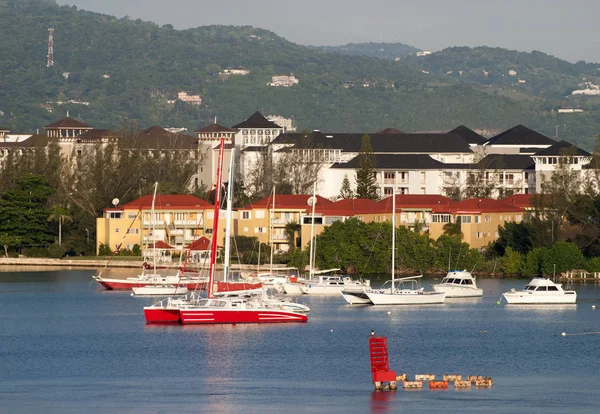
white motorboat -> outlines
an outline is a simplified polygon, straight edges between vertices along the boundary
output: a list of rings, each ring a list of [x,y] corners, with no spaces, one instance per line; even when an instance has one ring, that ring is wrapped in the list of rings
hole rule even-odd
[[[436,292],[441,292],[446,293],[446,298],[478,297],[483,296],[483,289],[477,287],[476,280],[472,274],[466,270],[450,270],[439,284],[432,285],[433,290]]]
[[[306,281],[302,284],[300,286],[302,293],[316,295],[339,295],[343,290],[361,292],[365,289],[370,289],[370,281],[361,282],[347,277],[338,276],[332,275],[334,276],[319,276],[315,281]],[[322,273],[328,273],[340,269],[331,269],[318,272],[313,272],[313,274]]]
[[[577,295],[575,291],[564,291],[561,284],[556,284],[549,279],[541,277],[534,277],[521,291],[517,291],[513,288],[510,292],[506,292],[502,295],[508,304],[575,304]]]
[[[388,281],[379,289],[365,290],[365,293],[374,305],[404,305],[427,304],[439,304],[444,302],[446,293],[440,292],[428,292],[418,285],[418,279],[424,276],[418,275]]]
[[[148,286],[136,287],[132,287],[133,295],[138,296],[163,296],[180,295],[184,295],[188,293],[188,288],[184,285],[146,285]]]

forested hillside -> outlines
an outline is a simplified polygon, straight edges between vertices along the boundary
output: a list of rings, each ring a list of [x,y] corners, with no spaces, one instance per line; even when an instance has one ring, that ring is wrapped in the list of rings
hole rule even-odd
[[[529,54],[489,48],[453,48],[425,57],[410,56],[396,61],[367,56],[352,56],[294,44],[268,31],[251,27],[209,26],[186,30],[174,30],[172,26],[114,17],[58,5],[52,0],[0,0],[0,15],[7,16],[0,27],[0,124],[16,132],[32,131],[64,116],[66,112],[97,128],[106,127],[116,129],[133,121],[144,127],[157,124],[167,127],[186,127],[191,130],[213,121],[216,115],[223,125],[232,125],[243,120],[255,111],[295,118],[298,128],[344,131],[376,131],[390,126],[407,131],[449,130],[460,124],[488,130],[500,130],[522,123],[552,137],[558,124],[561,137],[590,149],[600,130],[600,97],[571,98],[567,95],[586,79],[596,81],[596,65],[580,63],[574,65],[537,52]],[[299,78],[299,84],[288,88],[268,86],[272,76],[291,74]],[[202,96],[202,105],[194,106],[179,101],[169,104],[181,90]],[[50,27],[54,28],[54,67],[46,68],[47,35]],[[580,114],[557,115],[556,108],[578,106],[586,111]],[[249,75],[222,75],[224,68],[248,68]],[[508,70],[516,70],[517,76],[507,75]]]
[[[337,53],[346,55],[357,56],[366,56],[383,59],[397,60],[408,56],[422,50],[411,46],[400,43],[383,43],[369,42],[367,43],[349,43],[345,45],[335,46],[319,46],[317,49],[327,52]]]

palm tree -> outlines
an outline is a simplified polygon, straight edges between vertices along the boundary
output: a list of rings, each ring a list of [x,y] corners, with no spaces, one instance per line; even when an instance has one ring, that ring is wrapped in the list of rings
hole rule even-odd
[[[454,223],[450,222],[444,224],[443,229],[444,235],[451,237],[460,238],[458,239],[462,240],[464,236],[461,230],[461,223],[462,222],[458,221]]]
[[[58,221],[59,225],[59,234],[58,245],[60,246],[62,243],[62,224],[66,222],[71,222],[72,218],[69,214],[68,209],[64,207],[59,205],[52,208],[50,216],[48,217],[48,221]]]

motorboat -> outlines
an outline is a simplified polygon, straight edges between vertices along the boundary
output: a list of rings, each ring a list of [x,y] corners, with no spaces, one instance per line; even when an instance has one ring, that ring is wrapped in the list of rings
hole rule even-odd
[[[432,285],[432,289],[436,292],[442,292],[446,294],[446,298],[478,297],[483,296],[483,289],[477,287],[476,278],[471,273],[466,270],[450,270],[440,283]]]
[[[304,294],[321,295],[339,295],[343,290],[360,292],[370,288],[370,281],[363,281],[354,280],[348,277],[337,276],[333,275],[334,276],[319,276],[315,281],[306,281],[302,284],[300,284],[300,289]],[[333,270],[325,270],[324,272],[330,272]]]
[[[180,295],[184,295],[188,293],[188,288],[184,285],[166,285],[151,285],[140,287],[136,287],[132,288],[133,294],[131,295],[140,296],[163,296]]]
[[[341,296],[345,299],[348,304],[372,304],[371,300],[368,296],[364,289],[358,290],[347,290],[345,289],[341,291]]]
[[[412,276],[386,281],[380,289],[365,290],[365,293],[371,301],[373,305],[405,305],[428,304],[440,304],[444,302],[446,294],[442,292],[425,291],[424,288],[419,286],[418,279],[424,277],[421,275]]]
[[[539,277],[534,277],[522,290],[518,291],[513,288],[511,291],[503,293],[503,297],[508,304],[575,304],[577,296],[575,291],[564,291],[561,284],[557,284],[547,278]]]

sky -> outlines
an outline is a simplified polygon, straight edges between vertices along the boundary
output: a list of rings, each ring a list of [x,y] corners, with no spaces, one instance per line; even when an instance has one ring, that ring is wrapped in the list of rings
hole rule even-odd
[[[399,42],[434,52],[450,46],[489,46],[525,51],[538,50],[572,62],[580,60],[600,63],[600,0],[334,0],[169,0],[57,0],[59,4],[75,5],[79,8],[122,17],[126,15],[133,19],[139,18],[161,24],[171,24],[178,29],[217,24],[224,25],[249,25],[270,30],[292,42],[304,45],[336,45],[365,42]]]

